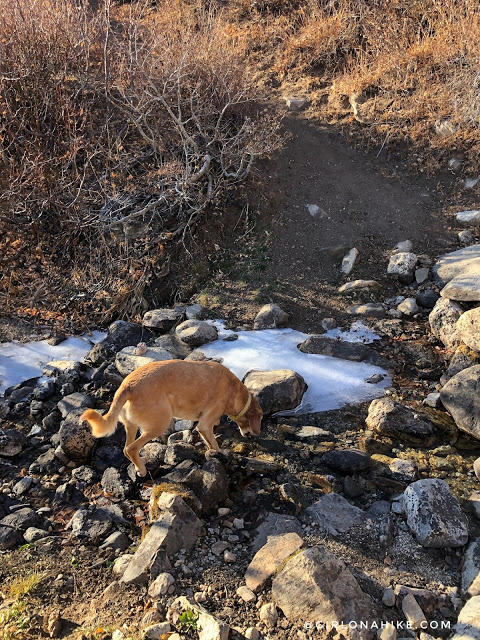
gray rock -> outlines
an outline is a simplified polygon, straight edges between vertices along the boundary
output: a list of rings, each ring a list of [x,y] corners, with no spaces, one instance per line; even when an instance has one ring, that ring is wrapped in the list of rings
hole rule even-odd
[[[300,537],[303,533],[302,527],[299,521],[296,517],[283,514],[274,513],[267,513],[263,520],[256,528],[256,534],[252,543],[252,552],[255,553],[266,544],[269,536],[279,536],[287,533],[296,532]]]
[[[83,410],[78,410],[67,415],[61,424],[59,434],[60,446],[68,457],[72,460],[86,460],[92,451],[95,441],[87,422],[79,420]]]
[[[108,329],[108,334],[106,338],[100,342],[93,346],[85,358],[85,361],[94,365],[99,365],[113,357],[117,352],[126,347],[136,345],[140,342],[147,342],[154,337],[154,333],[144,326],[134,323],[118,320],[111,324]]]
[[[49,536],[49,532],[39,528],[35,527],[30,527],[24,532],[23,536],[24,540],[28,543],[37,541]]]
[[[42,454],[30,465],[29,469],[29,473],[36,474],[51,473],[55,471],[58,467],[58,462],[56,457],[54,448],[49,448],[46,452]]]
[[[143,460],[149,472],[152,473],[156,472],[160,466],[164,463],[165,454],[167,447],[166,445],[158,442],[150,442],[145,445],[142,449],[140,453]]]
[[[69,502],[72,494],[73,489],[73,485],[67,483],[63,483],[57,487],[53,500],[53,504],[56,505]]]
[[[155,346],[165,350],[171,354],[171,359],[185,359],[191,352],[191,348],[175,334],[167,334],[161,336],[155,340]]]
[[[185,314],[187,320],[193,319],[197,319],[197,320],[202,318],[204,312],[203,308],[201,304],[195,303],[197,304],[193,304],[186,307]]]
[[[408,317],[412,317],[420,311],[416,301],[414,298],[407,298],[399,304],[397,308],[404,316]]]
[[[36,399],[41,401],[46,400],[53,396],[56,390],[56,382],[51,378],[39,382],[34,389],[34,396]]]
[[[286,369],[277,369],[279,370],[261,371],[251,371],[246,374],[243,381],[249,390],[256,398],[260,404],[265,415],[288,410],[293,409],[299,405],[306,390],[307,386],[302,376],[294,371]]]
[[[480,397],[479,393],[480,377],[480,364],[466,369],[465,369],[451,378],[441,390],[440,397],[443,405],[452,416],[456,424],[459,429],[480,440]]]
[[[409,593],[403,598],[402,605],[402,610],[409,624],[410,628],[415,630],[423,628],[427,621],[423,612],[418,603],[413,595]]]
[[[366,289],[372,289],[377,290],[381,289],[381,284],[374,280],[363,280],[359,279],[359,280],[350,281],[339,287],[338,292],[343,294],[347,294]]]
[[[465,246],[469,246],[470,245],[475,244],[476,240],[475,234],[473,230],[471,229],[464,229],[458,233],[458,236],[459,242]]]
[[[179,339],[191,347],[195,348],[207,343],[217,340],[218,334],[216,327],[206,322],[199,320],[187,320],[176,327],[176,333]]]
[[[468,346],[475,351],[480,352],[480,307],[477,307],[466,312],[461,315],[456,324],[456,328],[459,338]]]
[[[172,634],[170,634],[171,629],[171,625],[167,622],[163,622],[159,623],[155,623],[143,628],[142,633],[142,637],[146,640],[162,640],[167,637],[172,637]],[[174,636],[179,634],[173,634]]]
[[[18,496],[20,496],[28,492],[33,483],[33,478],[29,476],[25,476],[16,483],[13,488],[13,493]]]
[[[438,548],[463,546],[468,541],[468,521],[460,506],[457,499],[452,495],[446,482],[442,480],[429,478],[416,481],[408,486],[404,493],[404,505],[408,526],[420,544],[425,547]]]
[[[385,606],[389,607],[393,607],[395,604],[396,599],[395,598],[394,590],[392,588],[388,588],[384,590],[382,598],[382,602]]]
[[[365,317],[379,318],[383,318],[385,315],[385,310],[381,303],[366,303],[364,304],[356,305],[349,308],[348,312],[353,315]]]
[[[451,640],[480,640],[480,596],[474,596],[468,600],[461,610],[458,617],[457,623],[454,628],[455,633]]]
[[[199,462],[201,459],[201,455],[196,447],[190,444],[183,442],[177,442],[168,445],[165,451],[164,462],[167,465],[174,466],[185,460],[193,460]]]
[[[342,274],[346,275],[350,274],[355,264],[357,258],[359,254],[359,252],[356,248],[352,248],[344,257],[342,260],[341,269]]]
[[[269,329],[285,327],[288,325],[289,318],[288,314],[277,305],[275,304],[268,304],[263,306],[257,314],[254,321],[254,329],[257,330]]]
[[[390,397],[386,397],[375,400],[371,402],[366,420],[366,425],[371,429],[382,434],[401,438],[406,435],[415,436],[413,437],[430,435],[434,433],[435,429],[433,424],[425,420],[417,414],[403,405],[397,403]]]
[[[302,623],[320,620],[325,621],[340,620],[338,621],[369,620],[374,618],[374,606],[372,601],[363,591],[343,561],[322,547],[316,546],[302,552],[293,557],[273,580],[272,587],[273,600],[282,610],[287,619],[296,623]],[[361,637],[355,632],[346,631],[346,638],[369,638],[373,634],[363,631]]]
[[[440,297],[438,293],[430,287],[417,291],[415,299],[418,305],[424,308],[428,309],[432,309],[435,305]]]
[[[7,526],[2,526],[0,523],[0,549],[11,549],[21,542],[23,539],[22,533],[20,530]]]
[[[27,440],[24,434],[20,431],[16,429],[2,429],[0,431],[0,456],[13,457],[19,454],[23,450],[27,443]]]
[[[143,325],[150,328],[163,333],[167,333],[171,329],[181,320],[184,315],[184,311],[177,309],[154,309],[156,310],[151,310],[145,313],[142,322]]]
[[[474,472],[478,480],[480,480],[480,458],[477,458],[474,462],[473,466]]]
[[[32,509],[27,507],[23,507],[9,514],[0,520],[0,525],[16,529],[22,531],[24,531],[30,527],[37,526],[40,522],[40,516]]]
[[[69,523],[72,533],[75,537],[84,538],[89,541],[96,544],[112,529],[113,521],[111,513],[104,508],[98,508],[94,507],[88,510],[83,508],[76,511]]]
[[[219,459],[213,458],[205,463],[200,470],[193,470],[187,477],[185,483],[195,494],[200,500],[202,504],[202,511],[207,512],[221,504],[227,499],[228,495],[229,480],[226,471]]]
[[[349,503],[349,502],[339,494],[331,493],[323,495],[316,503],[307,508],[306,513],[313,521],[317,523],[331,535],[335,536],[340,533],[344,533],[356,525],[364,524],[367,518],[365,512]]]
[[[127,536],[122,532],[116,531],[107,537],[103,543],[99,548],[104,549],[111,548],[115,550],[124,551],[130,546],[130,542]]]
[[[141,355],[135,353],[136,347],[128,346],[117,353],[115,360],[115,365],[118,371],[122,376],[126,376],[141,366],[155,362],[166,361],[172,359],[172,353],[161,347],[149,347],[146,352]]]
[[[423,401],[423,405],[433,408],[440,408],[443,406],[440,397],[440,393],[438,392],[432,392],[427,395]]]
[[[162,512],[160,516],[152,525],[130,562],[122,578],[122,582],[129,584],[134,583],[143,584],[147,583],[149,572],[153,579],[162,572],[169,568],[164,556],[178,552],[181,548],[188,549],[193,547],[201,532],[202,523],[195,514],[186,504],[180,496],[165,492],[157,500],[157,506]]]
[[[395,458],[389,465],[390,470],[394,479],[403,482],[413,482],[418,476],[418,468],[416,464],[413,460]]]
[[[117,469],[113,467],[110,467],[105,470],[102,476],[101,485],[104,491],[113,495],[119,498],[124,499],[131,494],[133,487],[131,480]]]
[[[336,470],[346,473],[355,473],[364,471],[372,466],[372,461],[370,455],[367,453],[358,449],[335,449],[325,452],[321,459],[323,463]]]
[[[480,301],[480,273],[470,273],[457,276],[451,280],[449,282],[440,292],[441,296],[448,299],[457,301],[474,302]]]
[[[399,252],[403,253],[407,252],[408,253],[413,251],[413,242],[410,240],[406,240],[397,243],[394,250],[394,254]]]
[[[462,211],[455,214],[456,221],[460,223],[460,224],[464,224],[474,226],[480,226],[480,210],[468,210],[466,211]]]
[[[295,434],[298,438],[305,440],[316,439],[326,437],[331,437],[331,432],[323,429],[319,427],[316,427],[307,425],[300,428]]]
[[[480,269],[480,244],[475,244],[444,255],[437,262],[433,269],[434,278],[438,285],[444,286],[454,278],[461,275],[466,275],[478,273]]]
[[[290,96],[286,96],[282,99],[284,99],[286,105],[289,111],[298,111],[304,108],[307,104],[307,100],[304,98],[297,98]]]
[[[467,548],[464,557],[462,572],[462,579],[461,586],[463,594],[467,596],[480,596],[480,538],[476,538]]]
[[[165,572],[158,575],[155,579],[149,586],[148,591],[148,595],[153,599],[157,599],[162,596],[167,594],[170,587],[175,581],[174,577],[168,572]]]
[[[447,347],[451,348],[459,343],[459,338],[457,334],[457,322],[463,312],[463,308],[457,303],[444,298],[439,298],[429,315],[429,322],[431,330],[435,337],[443,343]]]
[[[320,354],[343,359],[359,362],[367,360],[370,354],[370,350],[366,345],[359,343],[351,343],[330,338],[324,335],[310,335],[308,338],[298,345],[299,350],[304,353],[315,354]]]
[[[50,377],[54,377],[56,381],[56,386],[60,387],[62,385],[69,382],[73,382],[77,381],[84,366],[79,361],[65,360],[58,360],[56,361],[51,361],[46,364],[43,369],[43,374]]]
[[[392,255],[387,268],[387,273],[392,276],[398,278],[401,283],[408,284],[413,282],[415,270],[417,262],[417,255],[411,252],[399,252]]]
[[[427,267],[423,267],[421,268],[417,268],[415,271],[415,280],[418,285],[420,285],[426,282],[429,278],[430,273],[430,269]]]
[[[72,469],[72,478],[80,482],[87,484],[91,484],[95,476],[95,470],[88,466],[82,464],[82,466]]]
[[[81,393],[76,392],[66,396],[61,400],[57,403],[57,407],[63,419],[70,413],[77,410],[83,409],[90,408],[94,406],[94,401],[92,397]]]

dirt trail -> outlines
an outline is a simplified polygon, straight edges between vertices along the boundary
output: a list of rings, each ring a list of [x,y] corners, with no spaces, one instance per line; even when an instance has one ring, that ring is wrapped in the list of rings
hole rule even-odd
[[[393,161],[386,158],[385,149],[378,157],[373,153],[357,150],[330,128],[313,125],[301,118],[289,117],[285,120],[285,128],[291,135],[277,158],[263,169],[259,182],[263,193],[271,194],[270,213],[266,226],[272,230],[274,239],[270,249],[270,263],[261,276],[260,289],[266,287],[271,299],[283,305],[291,315],[295,327],[311,331],[319,321],[319,313],[335,315],[343,310],[335,292],[342,280],[340,266],[342,258],[349,249],[355,246],[361,252],[350,278],[372,278],[383,280],[387,290],[395,286],[386,279],[387,251],[400,241],[408,239],[413,240],[415,252],[435,256],[444,251],[449,242],[446,220],[443,215],[437,185],[433,180],[409,175]],[[307,205],[315,205],[319,210],[312,216]]]

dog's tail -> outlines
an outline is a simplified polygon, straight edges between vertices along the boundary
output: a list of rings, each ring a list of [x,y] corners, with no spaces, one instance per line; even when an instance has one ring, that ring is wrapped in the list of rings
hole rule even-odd
[[[112,403],[108,412],[103,416],[95,410],[91,409],[87,409],[82,415],[80,419],[88,422],[92,431],[92,435],[96,438],[104,437],[112,435],[117,428],[118,418],[122,408],[129,398],[129,393],[127,388],[119,388],[114,397]]]

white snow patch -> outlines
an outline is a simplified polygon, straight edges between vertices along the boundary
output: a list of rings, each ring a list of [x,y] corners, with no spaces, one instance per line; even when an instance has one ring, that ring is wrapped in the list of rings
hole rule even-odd
[[[234,332],[225,329],[222,321],[212,321],[219,331],[220,339],[199,348],[207,357],[216,357],[238,377],[242,379],[249,370],[291,369],[303,376],[309,387],[297,409],[277,414],[282,415],[312,413],[337,409],[348,404],[356,404],[382,396],[386,387],[390,386],[391,380],[387,372],[381,368],[368,364],[354,362],[322,355],[302,353],[297,347],[309,335],[290,329],[275,329],[238,332],[238,339],[234,341],[225,341],[221,339]],[[355,322],[350,332],[343,332],[338,329],[327,332],[327,336],[353,342],[362,342],[369,343],[379,338],[360,322]],[[378,384],[371,384],[364,381],[375,374],[381,374],[386,377]]]
[[[94,331],[89,335],[71,337],[56,346],[50,346],[46,340],[21,343],[15,341],[0,344],[0,395],[8,388],[31,378],[41,376],[44,365],[53,360],[63,360],[82,361],[85,356],[94,344],[102,340],[108,334]]]

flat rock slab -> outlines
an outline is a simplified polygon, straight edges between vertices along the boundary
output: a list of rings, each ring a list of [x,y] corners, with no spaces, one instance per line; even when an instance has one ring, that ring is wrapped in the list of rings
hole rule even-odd
[[[448,485],[444,480],[428,478],[414,482],[405,489],[403,501],[408,526],[420,544],[425,547],[432,548],[458,547],[465,545],[468,540],[468,521],[456,497],[451,494]]]
[[[383,318],[385,315],[385,309],[381,303],[366,303],[364,304],[356,305],[351,307],[348,311],[350,314],[358,316],[376,318]]]
[[[480,271],[480,244],[475,244],[444,255],[437,262],[432,269],[434,278],[438,285],[444,286],[453,279],[458,276],[464,276],[472,274],[478,274]]]
[[[463,274],[454,278],[442,289],[440,293],[442,297],[452,300],[469,302],[474,301],[480,301],[480,269],[478,273]]]
[[[272,594],[274,602],[281,609],[288,620],[303,623],[310,621],[339,621],[370,620],[375,619],[374,605],[370,597],[361,590],[360,586],[342,560],[322,547],[316,546],[301,552],[289,561],[283,570],[272,580]],[[370,634],[366,632],[364,637],[369,638]]]
[[[144,354],[138,355],[135,353],[136,347],[132,346],[128,346],[123,349],[116,355],[115,364],[116,368],[122,376],[126,376],[141,366],[154,362],[172,360],[172,353],[161,347],[149,347]]]
[[[65,397],[57,403],[57,407],[61,414],[63,419],[64,418],[73,411],[77,411],[81,409],[91,408],[94,404],[94,399],[90,396],[77,392],[65,396]]]
[[[193,547],[201,532],[202,523],[181,497],[175,494],[164,492],[157,501],[156,505],[162,512],[160,516],[152,525],[127,567],[121,581],[127,583],[145,584],[148,580],[149,574],[153,579],[162,572],[170,568],[167,556],[177,552],[182,548],[189,549]]]
[[[330,338],[323,335],[311,335],[304,341],[298,345],[299,350],[304,353],[313,354],[319,354],[359,362],[366,360],[368,357],[370,349],[366,345],[359,343],[351,343]]]
[[[334,536],[347,531],[355,525],[360,525],[365,523],[368,517],[365,512],[351,504],[341,495],[333,493],[323,495],[316,503],[307,508],[306,513],[312,520],[316,522],[330,534]]]
[[[247,587],[256,593],[264,588],[282,565],[286,562],[289,557],[303,547],[304,543],[303,539],[296,533],[288,533],[281,535],[269,536],[266,544],[257,552],[249,565],[245,574],[245,582]]]
[[[456,424],[459,429],[480,440],[480,364],[467,368],[452,377],[444,386],[440,392],[440,398],[443,405],[452,416]]]
[[[283,535],[284,534],[294,532],[300,536],[302,535],[303,531],[302,527],[299,521],[296,517],[283,514],[273,513],[272,512],[266,514],[266,515],[262,522],[256,527],[256,534],[252,544],[252,551],[255,553],[266,544],[269,536]]]

